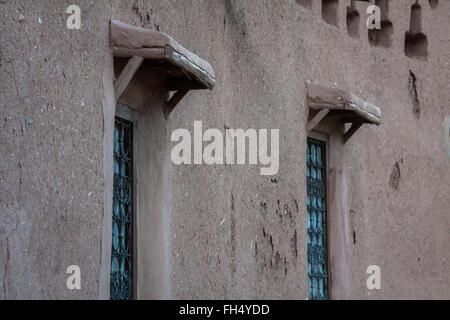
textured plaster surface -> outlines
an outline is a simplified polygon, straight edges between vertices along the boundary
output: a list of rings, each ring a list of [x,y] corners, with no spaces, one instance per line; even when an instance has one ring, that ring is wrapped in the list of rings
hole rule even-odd
[[[70,3],[66,1],[0,1],[0,81],[1,85],[0,104],[1,121],[0,148],[1,159],[0,174],[0,297],[9,299],[26,298],[35,299],[96,298],[98,292],[101,249],[101,231],[103,211],[103,92],[102,79],[105,57],[108,51],[108,22],[106,2],[85,2],[84,11],[92,13],[83,15],[83,28],[79,31],[71,31],[66,28],[66,9]],[[82,276],[82,291],[69,291],[66,287],[66,268],[71,265],[80,265]]]
[[[409,59],[404,53],[404,36],[409,27],[411,1],[390,1],[389,19],[394,25],[391,48],[371,47],[364,24],[364,7],[359,5],[361,20],[360,39],[350,38],[345,25],[346,1],[339,1],[337,27],[322,20],[321,1],[313,1],[309,8],[292,1],[177,1],[77,1],[82,10],[82,30],[67,31],[65,10],[72,2],[54,0],[38,2],[1,0],[0,31],[0,298],[99,299],[104,215],[104,100],[103,75],[109,48],[109,19],[167,33],[189,50],[212,64],[218,81],[214,91],[191,91],[165,121],[158,106],[140,119],[146,121],[147,147],[138,160],[155,162],[141,178],[148,188],[162,188],[160,193],[152,191],[142,206],[143,223],[138,229],[144,245],[138,255],[140,297],[199,298],[270,298],[307,299],[305,150],[307,133],[306,80],[351,92],[381,108],[383,120],[380,127],[365,125],[344,146],[336,133],[331,136],[336,161],[329,164],[331,173],[340,179],[334,190],[338,194],[339,222],[348,255],[343,273],[346,278],[333,297],[378,299],[407,298],[450,298],[450,216],[449,212],[450,172],[442,126],[450,111],[450,73],[449,2],[440,0],[438,10],[431,10],[427,1],[419,1],[422,6],[422,30],[428,37],[428,60]],[[173,166],[169,159],[171,131],[178,128],[192,129],[194,120],[203,120],[203,128],[280,128],[280,171],[275,177],[260,176],[258,166]],[[82,267],[82,291],[68,291],[65,270],[72,263]],[[382,268],[382,290],[366,290],[367,266],[375,264]],[[408,85],[410,70],[415,73],[421,118],[416,118]],[[153,248],[149,241],[160,231],[161,246]],[[152,263],[164,270],[161,280],[152,268]]]

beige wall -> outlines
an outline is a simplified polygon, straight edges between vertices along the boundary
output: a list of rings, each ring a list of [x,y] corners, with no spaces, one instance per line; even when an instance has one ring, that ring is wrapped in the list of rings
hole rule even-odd
[[[409,27],[409,7],[415,1],[390,1],[389,19],[395,24],[391,48],[371,47],[364,24],[366,15],[362,9],[360,39],[351,38],[346,31],[346,1],[340,1],[338,27],[327,24],[322,19],[320,1],[314,1],[310,10],[293,1],[196,1],[191,3],[167,1],[80,1],[83,26],[79,32],[66,30],[64,10],[73,2],[52,0],[33,4],[23,1],[1,2],[0,37],[0,155],[0,298],[83,298],[98,299],[108,277],[103,265],[107,256],[100,245],[107,243],[107,174],[104,140],[112,106],[104,107],[104,92],[111,89],[103,78],[110,57],[108,21],[112,19],[168,33],[188,49],[211,63],[216,71],[217,85],[213,91],[191,91],[165,121],[158,97],[151,97],[145,110],[138,113],[139,174],[138,179],[138,242],[143,248],[138,254],[139,294],[140,298],[274,298],[303,299],[307,298],[306,249],[306,191],[305,164],[307,107],[305,81],[346,89],[381,108],[383,122],[379,127],[364,125],[344,146],[337,132],[330,134],[330,188],[342,202],[331,206],[330,219],[340,223],[343,231],[336,241],[346,241],[348,267],[341,270],[345,277],[337,298],[450,298],[449,212],[450,172],[443,131],[445,118],[450,115],[449,22],[450,3],[442,0],[434,11],[422,0],[422,28],[428,39],[428,61],[407,58],[403,51],[405,33]],[[192,129],[194,120],[203,120],[203,128],[280,128],[280,172],[274,177],[260,176],[258,166],[173,166],[170,161],[170,135],[175,128]],[[76,264],[82,267],[82,291],[69,291],[65,286],[65,267]],[[382,271],[382,290],[369,292],[366,288],[366,266],[378,264]],[[409,70],[415,74],[421,109],[420,119],[415,116],[408,88]],[[389,180],[396,162],[401,172],[397,189]]]

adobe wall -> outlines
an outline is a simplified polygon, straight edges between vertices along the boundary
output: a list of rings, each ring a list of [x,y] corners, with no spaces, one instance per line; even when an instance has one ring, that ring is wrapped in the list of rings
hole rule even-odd
[[[108,7],[105,1],[84,1],[83,29],[75,33],[66,28],[66,10],[70,1],[54,1],[33,2],[25,1],[0,1],[1,18],[0,29],[1,124],[0,145],[1,162],[0,203],[0,298],[15,299],[46,299],[97,298],[98,292],[102,218],[103,214],[103,113],[102,104],[103,92],[102,79],[105,57],[108,53]],[[69,291],[66,287],[66,267],[77,264],[82,268],[82,291]]]
[[[333,191],[337,193],[345,245],[350,254],[342,286],[332,292],[333,298],[450,298],[449,203],[450,183],[449,158],[445,146],[444,121],[449,115],[450,69],[449,2],[440,0],[437,9],[431,9],[428,2],[422,0],[422,30],[428,41],[427,61],[405,57],[404,40],[409,27],[411,1],[390,1],[388,18],[394,25],[390,47],[375,47],[365,28],[365,4],[356,4],[361,18],[358,38],[351,37],[346,30],[347,1],[339,1],[337,26],[328,24],[322,17],[321,1],[312,1],[310,7],[298,3],[307,1],[197,1],[190,3],[178,1],[80,1],[83,27],[80,31],[67,31],[65,9],[73,2],[52,0],[33,4],[23,1],[2,1],[0,27],[0,110],[2,163],[0,173],[0,298],[100,298],[102,243],[104,239],[104,81],[105,60],[110,59],[109,19],[166,32],[188,49],[211,63],[215,70],[217,83],[215,90],[190,92],[166,120],[154,110],[148,114],[148,126],[141,129],[150,135],[141,145],[148,145],[147,156],[160,165],[148,169],[143,188],[163,183],[164,204],[158,204],[159,215],[164,214],[164,253],[168,273],[162,284],[152,287],[157,277],[149,271],[140,293],[140,298],[268,298],[307,299],[306,242],[306,189],[305,164],[307,108],[305,82],[309,81],[350,91],[382,109],[382,123],[379,127],[364,125],[345,146],[336,130],[331,134],[332,152],[329,171],[339,177]],[[266,177],[259,175],[259,166],[175,166],[170,163],[171,132],[179,127],[193,130],[193,120],[202,120],[204,128],[280,129],[280,170],[277,176]],[[72,264],[80,265],[82,272],[82,291],[67,291],[65,269]],[[366,267],[379,264],[382,272],[382,290],[369,292],[366,287]],[[149,232],[154,211],[150,211],[139,233]],[[156,251],[142,253],[150,263]],[[150,238],[143,238],[141,243],[150,245]],[[151,137],[153,126],[158,131]],[[419,100],[411,98],[415,91]]]

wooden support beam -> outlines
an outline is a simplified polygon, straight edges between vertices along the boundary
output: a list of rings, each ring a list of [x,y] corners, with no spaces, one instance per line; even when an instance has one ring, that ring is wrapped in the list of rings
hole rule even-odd
[[[381,122],[381,112],[379,108],[361,99],[351,92],[332,87],[324,87],[324,86],[307,82],[307,104],[309,108],[318,110],[327,108],[331,110],[344,111],[351,111],[361,119],[361,122],[377,124],[378,126]]]
[[[116,81],[114,85],[115,93],[115,97],[117,101],[128,86],[137,71],[142,64],[144,60],[144,58],[139,56],[133,56],[128,62],[127,64]]]
[[[344,143],[346,143],[351,137],[363,124],[362,122],[353,122],[351,126],[344,134]]]
[[[330,109],[322,109],[308,122],[307,126],[307,130],[308,132],[315,128],[325,117],[330,111]]]
[[[166,106],[164,114],[166,119],[168,119],[167,118],[176,106],[183,98],[189,91],[190,90],[178,90],[172,97],[167,103],[166,101]]]

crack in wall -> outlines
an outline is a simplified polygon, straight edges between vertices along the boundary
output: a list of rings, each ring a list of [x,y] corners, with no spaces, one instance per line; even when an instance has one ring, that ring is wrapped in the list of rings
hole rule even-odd
[[[6,238],[6,249],[7,255],[6,260],[3,277],[3,285],[4,297],[6,300],[7,293],[6,278],[8,270],[8,266],[10,258],[9,240],[9,238]]]
[[[398,190],[401,176],[399,164],[397,161],[394,166],[390,177],[390,181],[389,183],[391,187],[395,190]]]
[[[236,227],[235,206],[235,201],[233,193],[231,193],[231,219],[230,230],[231,252],[230,267],[232,275],[233,283],[232,281],[232,286],[234,286],[236,274]]]
[[[418,96],[417,83],[417,79],[414,73],[410,70],[409,73],[410,73],[408,81],[408,89],[410,96],[412,100],[413,108],[413,112],[418,119],[420,118],[420,112],[421,114],[420,106],[420,102]]]

